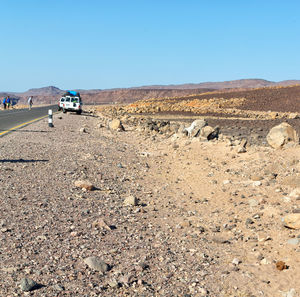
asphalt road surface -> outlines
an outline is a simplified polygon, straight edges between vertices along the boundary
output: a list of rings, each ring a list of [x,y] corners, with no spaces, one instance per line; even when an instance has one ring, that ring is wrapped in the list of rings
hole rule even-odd
[[[32,110],[24,109],[18,109],[0,110],[0,136],[6,133],[5,132],[5,131],[27,124],[27,123],[48,115],[48,110],[51,109],[53,110],[53,113],[57,111],[57,105],[53,105],[49,106],[37,107],[30,109]]]

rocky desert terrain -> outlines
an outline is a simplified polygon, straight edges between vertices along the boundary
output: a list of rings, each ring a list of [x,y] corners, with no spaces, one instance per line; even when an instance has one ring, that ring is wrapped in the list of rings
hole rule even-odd
[[[236,90],[245,91],[256,88],[279,87],[295,85],[299,85],[300,81],[298,80],[290,80],[275,82],[262,79],[243,79],[238,80],[219,82],[209,82],[189,84],[167,85],[151,85],[138,87],[106,89],[76,89],[80,92],[84,99],[85,104],[91,104],[95,105],[100,104],[131,103],[143,99],[148,99],[172,97],[179,97],[210,92],[220,92],[222,93],[236,91]],[[0,99],[8,95],[18,101],[18,104],[26,104],[29,96],[33,96],[35,105],[44,104],[55,104],[66,91],[54,86],[47,86],[49,87],[33,88],[23,92],[0,92]]]
[[[242,93],[226,95],[204,94],[200,97],[168,98],[161,100],[140,101],[130,105],[87,108],[83,116],[59,113],[54,115],[54,128],[49,128],[45,119],[0,138],[1,201],[0,237],[1,277],[0,296],[233,296],[252,297],[256,296],[285,297],[299,296],[300,190],[299,128],[298,91],[297,87],[260,89]],[[289,94],[291,109],[280,109],[282,94]],[[257,94],[265,94],[269,109]]]

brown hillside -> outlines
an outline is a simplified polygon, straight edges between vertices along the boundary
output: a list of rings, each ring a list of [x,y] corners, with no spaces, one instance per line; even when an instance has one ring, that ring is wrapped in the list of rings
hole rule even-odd
[[[187,111],[183,108],[187,106],[196,106],[197,104],[202,105],[206,102],[212,104],[213,102],[220,105],[225,108],[237,107],[243,110],[268,111],[287,112],[300,112],[300,85],[295,85],[297,86],[263,88],[250,90],[209,92],[190,96],[186,96],[170,98],[164,98],[140,101],[132,106],[139,106],[148,105],[153,107],[167,104],[172,111],[172,104],[177,106],[175,111],[180,111],[180,106],[182,107],[182,111]],[[234,103],[231,103],[233,99]]]

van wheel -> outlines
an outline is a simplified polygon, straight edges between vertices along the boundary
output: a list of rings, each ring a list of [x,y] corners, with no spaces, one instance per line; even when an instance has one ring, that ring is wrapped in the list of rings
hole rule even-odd
[[[82,110],[79,110],[75,112],[78,114],[79,116],[82,112]]]
[[[67,110],[63,108],[63,113],[67,113]]]

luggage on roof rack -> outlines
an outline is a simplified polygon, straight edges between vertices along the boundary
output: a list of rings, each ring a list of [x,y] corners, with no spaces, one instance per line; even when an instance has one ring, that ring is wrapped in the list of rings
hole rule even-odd
[[[66,96],[76,96],[80,97],[80,93],[79,92],[67,90],[65,94],[63,95]]]

